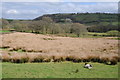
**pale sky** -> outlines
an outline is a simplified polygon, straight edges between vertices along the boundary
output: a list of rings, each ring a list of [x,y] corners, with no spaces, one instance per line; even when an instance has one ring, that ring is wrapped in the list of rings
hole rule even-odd
[[[118,2],[113,2],[111,1],[113,0],[108,0],[112,2],[72,2],[74,0],[68,0],[71,1],[71,2],[67,2],[67,0],[62,0],[65,2],[58,2],[61,0],[50,0],[54,2],[14,2],[14,0],[13,1],[13,2],[8,1],[10,0],[6,0],[6,2],[2,2],[2,16],[3,18],[12,19],[33,19],[39,16],[41,16],[45,14],[49,14],[62,13],[83,13],[87,12],[92,13],[99,12],[104,13],[102,12],[107,13],[117,13],[118,11]],[[18,1],[20,0],[15,0]]]

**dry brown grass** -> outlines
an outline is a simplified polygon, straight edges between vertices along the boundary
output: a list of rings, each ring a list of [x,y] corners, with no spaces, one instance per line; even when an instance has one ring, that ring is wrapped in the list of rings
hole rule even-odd
[[[9,54],[8,53],[4,53],[3,55],[2,53],[2,61],[5,62],[10,62],[11,60],[11,58]]]
[[[0,47],[6,48],[4,47],[10,48],[10,50],[14,50],[16,51],[21,49],[22,50],[28,52],[34,52],[51,53],[62,53],[69,54],[67,53],[73,54],[90,53],[99,53],[97,54],[107,53],[105,54],[113,53],[117,54],[118,52],[118,41],[116,40],[107,39],[103,38],[96,38],[98,39],[90,38],[78,38],[62,37],[50,36],[38,34],[26,33],[22,33],[16,32],[18,33],[5,34],[4,33],[2,37],[1,36],[0,39],[2,38],[3,41],[3,45],[0,45]],[[49,39],[53,39],[52,40],[48,40]],[[43,40],[46,39],[47,39],[47,40]]]
[[[87,56],[79,55],[72,55],[74,54],[70,55],[66,55],[58,54],[57,55],[53,54],[44,54],[36,53],[38,54],[32,53],[33,54],[29,53],[23,54],[18,53],[6,54],[7,53],[4,54],[3,52],[2,57],[3,62],[9,62],[18,63],[33,62],[52,62],[50,61],[54,62],[58,62],[67,61],[78,62],[76,63],[81,62],[96,62],[108,64],[114,65],[117,64],[118,61],[119,63],[120,57],[116,56],[113,56],[113,54],[109,55],[111,54],[104,56],[106,55],[97,56],[99,55],[85,55]]]
[[[89,61],[95,62],[99,62],[107,64],[110,62],[112,64],[116,64],[116,62],[120,61],[120,57],[118,57],[118,41],[116,40],[104,38],[95,38],[97,39],[91,38],[76,38],[64,37],[50,36],[38,34],[26,33],[22,33],[16,32],[18,33],[7,34],[3,34],[2,37],[0,35],[0,39],[2,38],[3,45],[0,41],[0,47],[5,48],[9,51],[16,51],[21,50],[25,53],[16,53],[8,54],[3,52],[2,55],[2,60],[5,61],[9,61],[17,63],[32,62],[58,62],[65,61],[82,62],[91,62]]]

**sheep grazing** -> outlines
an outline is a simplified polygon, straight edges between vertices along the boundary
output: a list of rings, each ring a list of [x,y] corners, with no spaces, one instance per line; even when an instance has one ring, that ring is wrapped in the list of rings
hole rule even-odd
[[[85,63],[84,68],[86,68],[91,69],[93,66],[91,64]]]

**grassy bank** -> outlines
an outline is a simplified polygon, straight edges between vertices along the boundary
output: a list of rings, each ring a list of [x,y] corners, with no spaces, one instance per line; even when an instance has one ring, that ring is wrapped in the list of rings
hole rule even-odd
[[[3,73],[2,77],[5,78],[117,78],[118,76],[118,65],[110,66],[112,65],[107,65],[96,63],[90,63],[94,66],[93,67],[91,70],[83,68],[84,63],[76,63],[68,62],[56,63],[50,62],[52,63],[31,63],[21,64],[5,63],[2,64],[3,69],[1,70],[3,70],[2,75]],[[78,70],[78,72],[75,71]]]

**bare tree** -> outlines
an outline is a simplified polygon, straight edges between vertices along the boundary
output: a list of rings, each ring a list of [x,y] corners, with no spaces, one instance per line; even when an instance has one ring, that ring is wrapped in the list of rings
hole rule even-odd
[[[75,33],[78,37],[81,35],[82,35],[87,32],[86,26],[82,25],[84,24],[77,23],[73,23],[71,27],[71,33]]]

